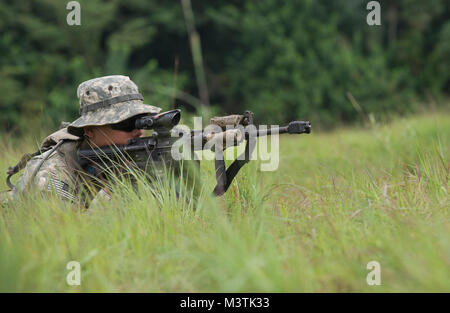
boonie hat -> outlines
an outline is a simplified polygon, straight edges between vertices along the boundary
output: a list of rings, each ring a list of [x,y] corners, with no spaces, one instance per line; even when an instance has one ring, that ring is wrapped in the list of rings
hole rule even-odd
[[[161,108],[143,103],[143,97],[139,92],[136,84],[127,76],[117,75],[96,78],[86,81],[80,84],[77,90],[77,94],[80,104],[80,118],[69,124],[67,129],[69,133],[81,137],[84,132],[83,127],[88,126],[99,126],[118,123],[136,115],[143,114],[156,114],[160,112]]]

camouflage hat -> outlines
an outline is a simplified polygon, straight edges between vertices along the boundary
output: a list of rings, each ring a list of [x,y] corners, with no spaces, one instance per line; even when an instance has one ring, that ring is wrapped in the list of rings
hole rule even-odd
[[[156,114],[160,112],[160,108],[143,103],[143,97],[138,91],[136,84],[127,76],[117,75],[107,76],[92,79],[84,82],[80,84],[77,90],[77,96],[80,101],[80,117],[68,126],[68,133],[78,136],[82,136],[84,132],[82,127],[89,126],[98,126],[117,123],[139,114]]]

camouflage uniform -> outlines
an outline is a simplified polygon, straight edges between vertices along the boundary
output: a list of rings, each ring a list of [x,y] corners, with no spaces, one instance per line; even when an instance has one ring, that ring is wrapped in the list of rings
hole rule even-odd
[[[88,171],[80,167],[76,153],[79,148],[85,148],[90,147],[85,140],[83,126],[97,126],[118,123],[139,114],[155,114],[161,112],[160,108],[143,103],[143,98],[139,93],[136,85],[126,76],[115,75],[97,78],[84,82],[78,86],[77,95],[80,101],[80,117],[65,128],[61,129],[47,137],[41,145],[41,149],[55,148],[30,159],[27,164],[14,189],[9,192],[12,198],[16,198],[18,194],[26,192],[29,188],[36,187],[41,191],[56,192],[62,199],[73,202],[78,202],[87,207],[94,195],[108,198],[107,193],[93,176],[98,173]],[[92,202],[96,203],[98,199]]]

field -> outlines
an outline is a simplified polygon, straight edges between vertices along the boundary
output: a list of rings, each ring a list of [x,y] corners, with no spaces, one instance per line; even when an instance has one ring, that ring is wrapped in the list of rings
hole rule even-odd
[[[55,199],[42,199],[37,195],[0,209],[0,291],[123,292],[424,292],[438,291],[450,292],[450,251],[449,192],[450,114],[431,113],[407,118],[399,118],[386,125],[374,123],[361,127],[340,129],[333,132],[296,136],[283,136],[280,140],[280,159],[278,171],[260,172],[260,160],[245,167],[224,197],[215,199],[209,196],[214,184],[212,160],[202,164],[203,190],[197,202],[177,200],[172,190],[163,189],[158,197],[153,197],[144,184],[140,184],[141,197],[131,192],[127,185],[118,186],[113,201],[101,209],[88,213],[78,212]],[[5,174],[7,166],[15,163],[23,153],[35,151],[35,145],[30,140],[18,144],[2,136],[0,146],[1,190],[6,189]],[[73,260],[81,262],[81,286],[69,286],[66,282],[66,264]],[[381,285],[369,286],[365,280],[370,271],[366,267],[371,260],[380,263]]]

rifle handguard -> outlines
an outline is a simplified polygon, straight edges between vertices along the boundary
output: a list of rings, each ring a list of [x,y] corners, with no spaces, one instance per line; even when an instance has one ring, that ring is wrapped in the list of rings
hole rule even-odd
[[[223,132],[217,133],[211,133],[206,135],[205,138],[208,146],[221,146],[224,150],[228,148],[228,147],[235,146],[242,142],[244,138],[244,137],[240,129],[232,129]]]
[[[227,126],[237,127],[240,124],[243,119],[244,115],[227,115],[229,116],[214,117],[210,119],[210,124],[215,125],[219,125],[217,126],[221,127],[224,131]]]

